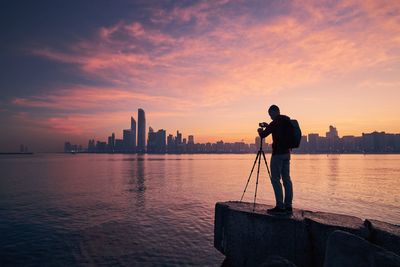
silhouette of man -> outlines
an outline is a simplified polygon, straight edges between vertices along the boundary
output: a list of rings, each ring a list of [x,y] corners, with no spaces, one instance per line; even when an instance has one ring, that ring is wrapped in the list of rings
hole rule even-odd
[[[271,172],[271,182],[274,191],[276,202],[276,207],[267,210],[268,213],[287,214],[292,214],[292,202],[293,194],[292,183],[290,177],[290,150],[287,143],[287,137],[290,132],[291,122],[289,117],[281,114],[278,106],[274,105],[271,105],[267,112],[273,121],[264,128],[258,128],[259,137],[264,138],[271,134],[273,139],[272,148],[272,154],[270,162]],[[282,178],[285,193],[285,197],[283,198],[282,186],[280,180]]]

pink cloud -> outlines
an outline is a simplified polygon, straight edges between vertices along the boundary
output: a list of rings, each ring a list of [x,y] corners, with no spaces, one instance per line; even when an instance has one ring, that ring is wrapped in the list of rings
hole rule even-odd
[[[399,45],[397,21],[385,15],[394,6],[388,5],[377,5],[372,2],[341,2],[328,8],[317,1],[306,5],[302,2],[293,2],[293,13],[278,17],[266,23],[250,25],[245,13],[238,17],[226,17],[222,14],[218,24],[209,31],[205,31],[206,23],[200,22],[194,33],[187,36],[175,37],[167,33],[148,28],[138,22],[127,23],[123,22],[107,27],[100,28],[97,39],[83,41],[75,45],[71,52],[63,52],[46,49],[33,51],[39,55],[62,62],[76,64],[86,73],[115,83],[121,86],[130,86],[142,91],[153,90],[169,95],[178,95],[182,98],[201,99],[220,104],[215,98],[234,99],[244,94],[266,94],[283,88],[294,87],[315,82],[332,73],[349,73],[395,60],[399,55],[393,53]],[[202,21],[228,1],[221,1],[214,4],[204,2],[185,8],[176,8],[168,14],[164,12],[155,12],[155,16],[166,21],[178,20],[184,22],[194,18]],[[303,21],[299,19],[301,11],[310,16]],[[143,42],[154,46],[149,50],[141,46]],[[141,48],[134,52],[128,49]],[[340,20],[348,21],[341,24]],[[196,36],[196,32],[203,33]],[[346,13],[346,9],[352,10]]]
[[[19,112],[13,115],[13,120],[20,125],[24,125],[25,130],[33,129],[42,131],[44,135],[61,134],[65,136],[76,137],[95,138],[101,140],[105,140],[108,135],[112,132],[116,133],[117,138],[122,138],[122,129],[129,128],[130,126],[130,117],[136,115],[130,111],[114,111],[112,112],[98,112],[94,114],[81,113],[71,114],[47,114],[44,116],[39,117],[28,112]],[[146,112],[146,118],[153,120],[163,120],[166,118],[178,118],[187,115],[181,112]]]
[[[151,103],[155,104],[168,103],[170,107],[178,109],[191,107],[192,103],[172,97],[145,94],[136,92],[113,88],[104,88],[92,87],[76,86],[76,87],[56,89],[51,93],[26,97],[20,97],[12,100],[12,104],[18,106],[34,108],[43,108],[59,110],[94,110],[103,108],[107,105],[117,110],[124,108],[129,105],[132,106],[132,102],[139,103]]]
[[[332,84],[346,78],[350,80],[356,75],[365,76],[385,68],[393,68],[397,74],[400,55],[400,1],[335,1],[330,3],[318,1],[291,1],[288,13],[278,14],[270,18],[255,18],[246,12],[246,2],[234,2],[238,10],[234,13],[225,12],[224,7],[232,3],[228,1],[199,2],[189,7],[177,7],[170,11],[154,10],[151,26],[135,21],[124,21],[98,29],[95,36],[69,45],[66,51],[50,48],[33,49],[31,53],[55,61],[76,65],[83,74],[92,79],[107,81],[113,88],[91,88],[83,87],[65,90],[46,96],[34,96],[15,99],[14,105],[69,110],[82,107],[96,109],[106,105],[119,110],[123,107],[133,106],[135,102],[150,103],[168,112],[179,110],[189,113],[194,109],[202,110],[207,109],[215,110],[222,106],[234,110],[237,104],[250,106],[249,99],[264,99],[285,90],[290,93],[301,88],[309,87],[316,91],[323,91]],[[179,33],[180,27],[194,21],[194,25],[187,31]],[[175,31],[162,30],[170,23],[175,23]],[[362,87],[371,90],[367,83],[357,82]],[[344,88],[351,88],[354,84],[340,84]],[[380,82],[383,78],[376,76],[373,80]],[[57,125],[60,120],[53,120],[51,124]],[[386,81],[392,89],[392,81]],[[78,125],[81,121],[75,118]]]

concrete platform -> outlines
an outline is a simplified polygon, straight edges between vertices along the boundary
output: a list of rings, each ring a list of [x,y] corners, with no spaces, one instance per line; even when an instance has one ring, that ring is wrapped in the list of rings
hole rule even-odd
[[[232,266],[260,266],[269,256],[277,256],[285,258],[298,266],[324,266],[328,238],[335,231],[340,230],[361,238],[378,246],[382,246],[383,251],[390,251],[397,253],[398,248],[397,244],[400,240],[399,231],[400,227],[382,222],[368,220],[364,221],[357,217],[345,215],[294,209],[293,215],[270,215],[265,211],[272,206],[256,204],[254,212],[252,203],[234,201],[217,203],[215,209],[214,246],[226,256]]]

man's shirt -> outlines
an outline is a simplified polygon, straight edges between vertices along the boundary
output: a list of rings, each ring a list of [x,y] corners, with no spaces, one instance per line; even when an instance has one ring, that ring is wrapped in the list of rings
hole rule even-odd
[[[284,115],[278,115],[265,129],[265,130],[260,133],[260,137],[263,138],[267,137],[270,134],[272,134],[273,143],[272,146],[272,155],[280,154],[284,154],[291,153],[287,143],[288,137],[290,133],[290,127],[291,123],[289,117]]]

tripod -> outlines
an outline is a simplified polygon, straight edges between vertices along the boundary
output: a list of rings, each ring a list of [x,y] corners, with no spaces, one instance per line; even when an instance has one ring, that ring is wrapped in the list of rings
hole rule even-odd
[[[256,178],[256,184],[254,198],[253,206],[253,210],[254,212],[255,208],[257,192],[259,178],[260,164],[261,160],[261,156],[262,156],[266,166],[268,173],[269,177],[271,178],[270,170],[269,169],[265,154],[262,148],[263,140],[263,138],[261,138],[260,141],[260,146],[258,151],[249,176],[240,201],[241,202],[247,189],[249,183],[256,164],[258,159],[257,175]]]

